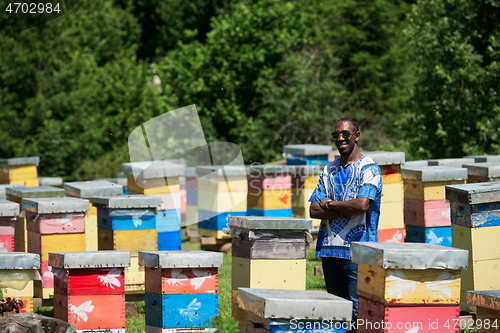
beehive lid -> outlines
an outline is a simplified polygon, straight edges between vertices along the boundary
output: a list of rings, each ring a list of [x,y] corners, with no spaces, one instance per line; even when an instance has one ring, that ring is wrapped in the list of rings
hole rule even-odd
[[[19,215],[19,205],[18,203],[3,199],[0,199],[0,217],[14,217]]]
[[[63,182],[63,181],[62,177],[38,177],[38,181],[40,186],[45,186],[43,185],[52,186],[62,186]]]
[[[429,160],[417,160],[415,161],[408,161],[403,163],[402,166],[406,168],[419,167],[425,167],[429,166]]]
[[[138,162],[126,163],[122,164],[122,170],[124,174],[128,176],[132,176],[137,179],[153,179],[171,177],[178,177],[184,175],[185,165],[180,163],[176,163],[171,161],[147,161],[145,162]]]
[[[467,156],[470,158],[474,158],[476,164],[477,163],[500,163],[500,155],[483,155],[479,156]]]
[[[393,152],[379,151],[376,151],[372,152],[362,152],[362,154],[367,156],[373,159],[379,166],[388,165],[397,165],[401,164],[405,162],[405,153],[403,152]]]
[[[49,253],[49,266],[66,269],[85,268],[100,268],[123,267],[130,267],[130,253],[121,251],[85,251],[83,252],[53,252]]]
[[[203,251],[139,251],[139,265],[152,268],[192,268],[215,267],[219,267],[223,266],[223,253],[219,252]]]
[[[240,177],[244,178],[249,174],[250,168],[244,165],[217,165],[213,166],[196,166],[196,173],[198,177],[206,176],[225,177]]]
[[[473,158],[449,158],[445,159],[435,159],[429,160],[429,166],[443,166],[456,167],[461,168],[463,164],[468,164],[475,163],[475,159]]]
[[[473,183],[469,184],[451,185],[446,185],[446,199],[450,201],[457,202],[465,204],[475,204],[496,202],[500,202],[500,180],[495,182]]]
[[[310,230],[312,227],[312,220],[308,219],[297,218],[289,217],[273,217],[251,216],[228,216],[228,225],[230,226],[250,229],[255,230]]]
[[[362,242],[353,242],[351,247],[352,261],[386,269],[388,268],[397,269],[467,269],[468,251],[444,246],[424,243]]]
[[[482,290],[480,291],[467,291],[467,302],[469,305],[480,306],[478,307],[488,308],[500,311],[500,290]]]
[[[100,206],[106,208],[116,209],[125,208],[125,209],[130,208],[157,208],[161,203],[161,198],[159,197],[138,194],[136,195],[114,196],[100,196],[91,198],[92,204],[96,206]]]
[[[195,177],[197,176],[196,172],[196,168],[194,167],[186,167],[185,170],[184,176],[187,177]]]
[[[17,187],[24,187],[24,184],[4,184],[0,185],[0,199],[6,199],[6,188]]]
[[[65,193],[63,189],[49,186],[38,186],[36,187],[18,187],[6,188],[6,194],[8,198],[34,198],[55,197],[64,197]]]
[[[237,302],[238,306],[245,310],[264,318],[302,319],[317,320],[337,320],[346,321],[351,320],[352,314],[352,302],[350,301],[323,291],[313,290],[288,290],[268,289],[238,288],[238,295]]]
[[[80,198],[89,198],[97,196],[117,196],[123,194],[123,186],[109,181],[103,180],[95,180],[93,181],[71,182],[64,184],[65,193],[69,196]]]
[[[0,165],[12,166],[15,165],[33,165],[33,164],[38,166],[40,159],[38,156],[33,156],[31,157],[26,157],[10,158],[6,158],[0,159]]]
[[[492,178],[496,178],[500,177],[500,162],[498,163],[485,162],[485,163],[464,164],[463,167],[468,169],[468,172],[469,176],[474,176]]]
[[[291,145],[283,145],[283,152],[294,155],[304,156],[323,155],[327,155],[331,153],[333,149],[331,145],[308,144],[295,144]]]
[[[5,253],[0,253],[0,269],[36,269],[40,268],[40,256],[39,254],[19,252],[9,252]]]
[[[22,209],[31,212],[41,214],[70,213],[77,212],[85,212],[89,210],[89,201],[85,199],[82,199],[70,197],[56,197],[54,198],[29,198],[23,199],[22,204]]]
[[[402,178],[406,180],[412,180],[424,182],[440,181],[463,180],[468,178],[467,168],[460,168],[441,166],[415,167],[410,167],[404,166],[401,168]]]

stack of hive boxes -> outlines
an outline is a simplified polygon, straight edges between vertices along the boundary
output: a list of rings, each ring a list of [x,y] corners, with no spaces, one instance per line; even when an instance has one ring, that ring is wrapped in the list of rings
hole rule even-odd
[[[404,184],[404,200],[406,235],[406,242],[417,242],[434,244],[447,246],[451,246],[451,224],[449,204],[446,200],[445,191],[445,185],[464,184],[467,179],[467,169],[442,166],[430,166],[426,167],[403,167],[402,172]]]
[[[0,184],[24,184],[25,186],[32,187],[39,185],[38,178],[37,167],[40,161],[39,157],[22,157],[18,158],[14,158],[0,159]]]
[[[289,167],[285,165],[251,165],[248,183],[247,215],[252,216],[264,216],[287,217],[292,217],[292,192],[291,188],[292,184],[291,177],[289,173]]]
[[[220,244],[230,240],[230,235],[224,234],[223,229],[228,227],[228,216],[246,216],[247,208],[247,197],[248,189],[247,178],[248,170],[244,165],[238,166],[227,165],[225,166],[200,166],[196,167],[198,192],[198,217],[200,222],[198,224],[198,231],[200,235],[214,240],[213,244]]]
[[[352,315],[352,302],[322,291],[257,289],[247,288],[238,288],[238,294],[237,305],[247,312],[246,332],[251,333],[278,332],[310,332],[321,333],[326,332],[345,333]]]
[[[461,270],[467,269],[467,251],[438,245],[417,243],[396,243],[354,242],[352,246],[352,260],[358,263],[358,283],[359,311],[357,323],[358,332],[392,332],[396,333],[411,332],[458,332],[459,307],[460,295],[460,278]]]
[[[18,312],[33,312],[34,280],[38,274],[37,270],[40,266],[40,258],[39,254],[15,252],[10,252],[8,253],[0,253],[0,279],[3,290],[3,298],[6,299],[7,297],[23,302]]]
[[[66,196],[63,189],[47,186],[37,186],[35,187],[18,187],[6,188],[6,195],[8,200],[13,201],[21,205],[21,209],[23,209],[22,204],[22,200],[26,198],[37,198],[60,197]],[[25,217],[26,213],[22,212],[18,217],[15,226],[14,251],[19,252],[27,252],[27,242],[28,238],[27,236],[26,221]]]
[[[477,163],[471,164],[464,164],[463,167],[468,169],[468,183],[492,182],[500,180],[500,161],[498,162]]]
[[[77,252],[86,250],[85,225],[85,212],[89,210],[89,204],[88,200],[75,198],[63,197],[58,198],[37,198],[23,199],[22,208],[27,212],[26,221],[28,233],[28,252],[39,254],[41,262],[40,267],[40,273],[43,280],[35,282],[35,295],[44,299],[52,298],[54,291],[54,276],[49,263],[49,252]]]
[[[127,176],[129,194],[138,193],[157,197],[161,199],[161,203],[158,208],[158,213],[156,221],[156,227],[158,231],[158,250],[181,250],[181,209],[180,186],[179,177],[184,175],[185,166],[183,164],[165,161],[152,162],[143,162],[127,163],[123,164],[122,169]]]
[[[379,166],[382,172],[382,184],[383,184],[378,231],[378,242],[403,242],[405,230],[403,214],[404,209],[404,195],[403,182],[401,174],[401,167],[405,160],[405,152],[387,152],[379,151],[377,152],[363,152],[363,154],[372,158]]]
[[[317,185],[319,180],[319,176],[323,170],[323,166],[317,165],[308,165],[306,166],[294,166],[289,168],[292,179],[292,216],[296,218],[301,218],[310,219],[309,211],[310,205],[309,199]],[[321,221],[318,219],[312,219],[312,232],[317,235]]]
[[[466,299],[466,292],[474,290],[489,290],[500,289],[500,251],[500,245],[498,241],[500,234],[500,182],[483,183],[446,186],[446,197],[450,202],[452,227],[453,247],[469,250],[469,270],[462,272],[461,305],[463,310],[469,311]]]
[[[15,202],[7,201],[9,200],[0,199],[0,248],[6,248],[8,252],[14,252],[15,223],[19,214],[19,204]]]
[[[283,151],[287,157],[287,165],[323,165],[328,163],[328,156],[332,151],[332,147],[329,145],[307,144],[297,144],[293,145],[287,145],[283,146]]]
[[[312,226],[311,220],[294,218],[265,217],[250,216],[246,217],[229,217],[232,239],[232,305],[233,317],[239,321],[240,327],[246,325],[246,312],[236,306],[238,288],[287,289],[294,290],[305,290],[306,274],[306,253],[307,235]]]
[[[127,195],[125,196],[92,197],[92,204],[97,207],[98,213],[98,251],[104,250],[125,251],[130,252],[130,266],[125,271],[125,291],[128,293],[142,293],[144,290],[144,269],[138,265],[138,251],[156,251],[158,246],[158,233],[156,227],[157,207],[160,206],[161,198],[142,195]]]
[[[70,182],[64,184],[64,189],[67,196],[86,199],[90,200],[93,196],[114,196],[121,195],[123,191],[123,186],[104,180],[94,180],[96,181]],[[86,213],[85,220],[86,251],[98,251],[97,232],[97,228],[98,224],[97,219],[97,208],[89,201],[89,211]]]
[[[146,328],[146,333],[170,333],[190,331],[198,332],[209,331],[206,327],[212,318],[218,315],[218,267],[223,266],[223,254],[216,252],[194,251],[158,251],[156,252],[139,252],[140,264],[145,267],[145,278],[146,290],[145,294]]]
[[[467,303],[472,306],[476,307],[476,318],[475,323],[476,333],[488,333],[494,331],[498,331],[500,326],[500,290],[485,290],[481,291],[471,291],[467,292]]]
[[[186,210],[185,221],[184,225],[186,226],[188,236],[193,237],[198,236],[198,221],[199,223],[198,214],[198,189],[197,184],[196,169],[193,167],[187,167],[185,170],[185,177],[186,199]]]
[[[130,262],[129,252],[103,251],[90,251],[86,252],[68,253],[62,252],[49,254],[49,261],[55,272],[54,283],[55,287],[54,300],[54,318],[67,322],[74,326],[78,332],[91,332],[95,333],[102,332],[125,333],[125,303],[124,268],[129,266]]]

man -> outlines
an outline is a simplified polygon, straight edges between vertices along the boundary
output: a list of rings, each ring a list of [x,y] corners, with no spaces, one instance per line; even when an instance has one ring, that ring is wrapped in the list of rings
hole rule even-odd
[[[327,291],[332,294],[353,301],[353,322],[357,320],[358,310],[357,283],[357,264],[351,261],[351,241],[378,241],[377,229],[379,217],[382,186],[381,169],[371,158],[360,153],[357,144],[360,138],[359,126],[350,118],[342,118],[337,123],[332,136],[341,157],[326,165],[320,176],[317,186],[310,198],[310,217],[322,219],[317,242],[316,257],[322,257],[322,264]]]

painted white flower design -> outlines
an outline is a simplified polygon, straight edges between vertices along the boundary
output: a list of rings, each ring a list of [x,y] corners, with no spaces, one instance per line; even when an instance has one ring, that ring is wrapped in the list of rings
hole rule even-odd
[[[176,287],[180,285],[184,285],[183,281],[187,280],[188,279],[186,275],[182,274],[181,275],[182,269],[172,269],[171,272],[171,278],[167,280],[167,282],[170,286],[174,286]]]
[[[52,267],[50,266],[48,266],[48,270],[43,273],[42,276],[43,280],[47,282],[48,281],[52,281],[54,279],[54,275],[52,271]]]
[[[400,230],[397,230],[395,234],[394,234],[390,240],[387,240],[387,242],[401,242],[403,238],[403,235]]]
[[[60,224],[63,224],[67,227],[71,227],[73,226],[72,223],[71,219],[67,218],[59,218],[55,220],[57,221],[56,222]]]
[[[389,296],[397,298],[401,298],[405,295],[410,294],[414,292],[417,286],[417,282],[415,281],[407,280],[404,274],[401,270],[395,270],[389,272],[387,279],[390,284],[391,282],[391,287],[387,291]]]
[[[444,270],[438,277],[436,281],[429,281],[425,282],[426,288],[434,295],[444,300],[444,296],[451,297],[452,295],[452,291],[448,285],[453,281],[455,276],[449,271]]]
[[[212,275],[211,275],[209,270],[203,269],[193,269],[193,274],[197,276],[197,277],[192,279],[190,283],[195,288],[193,289],[198,290],[205,281],[208,278],[212,278]]]
[[[137,227],[142,225],[142,220],[140,218],[136,217],[132,217],[134,227],[136,227],[137,229]]]
[[[438,245],[441,244],[444,238],[445,237],[439,237],[431,230],[429,230],[427,234],[427,236],[429,239],[430,240],[429,243],[432,244]]]
[[[191,319],[195,319],[199,317],[196,313],[196,311],[200,309],[202,304],[200,303],[202,302],[198,302],[197,298],[194,298],[185,309],[179,309],[180,314],[185,317],[189,317]]]
[[[120,287],[121,285],[120,280],[119,282],[118,278],[121,274],[121,270],[116,268],[114,268],[109,271],[107,275],[98,277],[101,283],[105,286],[112,289],[116,286],[116,287]]]
[[[90,300],[86,302],[85,302],[78,306],[71,304],[69,306],[70,311],[77,317],[78,321],[82,320],[85,322],[89,321],[88,320],[88,313],[94,311],[94,307],[91,303],[93,302]]]
[[[418,333],[419,331],[419,326],[414,326],[414,327],[404,333]]]

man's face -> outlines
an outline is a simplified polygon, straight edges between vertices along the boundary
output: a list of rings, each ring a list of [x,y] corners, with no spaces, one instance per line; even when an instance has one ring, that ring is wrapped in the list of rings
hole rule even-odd
[[[337,123],[335,128],[335,132],[344,133],[345,130],[350,134],[346,139],[342,134],[335,140],[335,144],[338,150],[341,155],[350,155],[359,139],[359,132],[356,131],[356,127],[349,121],[341,121]]]

